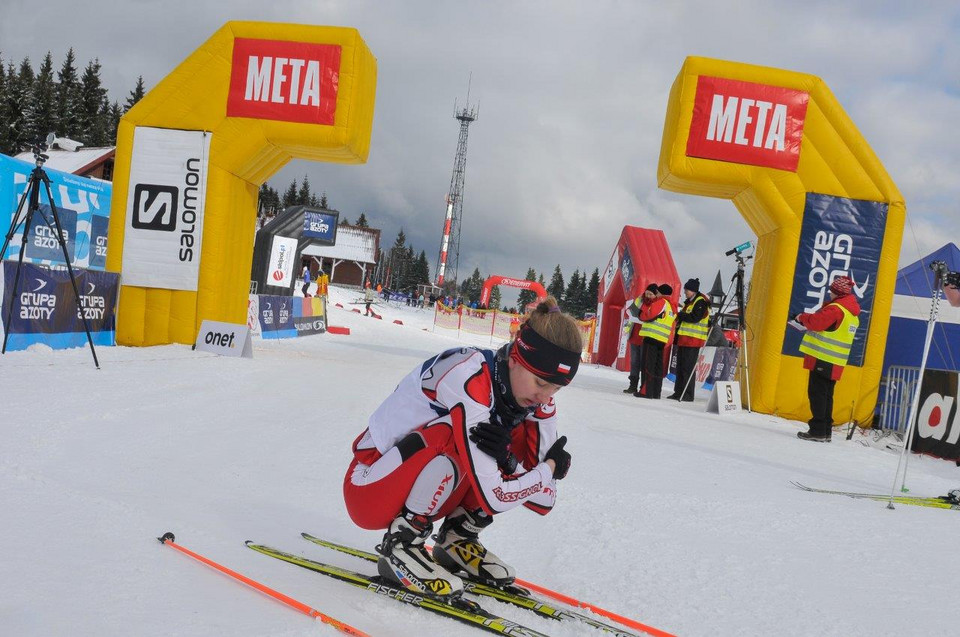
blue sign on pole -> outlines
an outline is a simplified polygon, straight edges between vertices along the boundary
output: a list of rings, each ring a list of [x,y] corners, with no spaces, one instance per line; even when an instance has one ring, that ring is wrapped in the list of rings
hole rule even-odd
[[[861,309],[858,328],[852,348],[848,364],[855,366],[862,365],[874,298],[874,293],[888,210],[887,203],[852,199],[812,193],[807,193],[788,317],[791,318],[802,312],[813,312],[829,302],[828,288],[836,276],[850,276],[854,282],[854,291]],[[782,354],[792,356],[802,356],[799,348],[803,333],[786,326]]]
[[[316,242],[328,245],[335,245],[338,225],[338,213],[324,212],[305,210],[302,236],[313,240]]]

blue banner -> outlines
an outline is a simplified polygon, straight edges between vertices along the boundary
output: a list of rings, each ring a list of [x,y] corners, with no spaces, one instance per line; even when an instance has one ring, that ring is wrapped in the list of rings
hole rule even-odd
[[[56,223],[50,205],[42,204],[32,217],[29,238],[25,251],[25,258],[33,262],[63,263],[63,252],[56,235]],[[57,211],[62,235],[72,264],[75,260],[75,246],[77,222],[77,213],[72,210],[58,207]]]
[[[292,297],[287,297],[268,295],[261,295],[259,302],[259,316],[261,327],[261,336],[265,339],[291,338],[297,336],[297,331],[294,322],[294,302],[299,299]]]
[[[338,213],[323,212],[304,210],[304,222],[302,236],[308,238],[312,239],[317,243],[329,245],[335,245],[338,225]]]
[[[22,350],[36,343],[42,343],[56,349],[86,346],[86,333],[77,307],[75,295],[67,269],[54,270],[24,262],[22,266],[16,298],[11,298],[18,263],[8,261],[3,263],[1,312],[4,325],[10,313],[10,324],[4,326],[9,332],[7,348],[11,350]],[[80,294],[80,302],[95,345],[115,345],[115,310],[120,276],[116,273],[85,270],[77,268],[74,272]]]
[[[109,217],[112,187],[109,182],[74,175],[46,168],[54,201],[60,214],[62,229],[68,236],[68,249],[74,267],[102,270],[105,262],[106,238],[106,222]],[[33,164],[0,155],[0,236],[6,237],[17,208],[27,187]],[[40,183],[40,210],[35,214],[26,249],[25,261],[45,265],[63,265],[63,257],[55,236],[41,219],[41,212],[46,211],[49,218],[49,201],[45,187]],[[17,258],[22,242],[27,203],[25,203],[20,219],[20,223],[3,258]],[[96,257],[97,245],[91,247],[97,236],[102,237],[100,248],[103,254]]]
[[[860,367],[862,363],[874,298],[874,291],[885,229],[888,207],[886,203],[851,199],[812,193],[807,193],[788,316],[791,318],[802,312],[813,312],[829,302],[828,287],[836,276],[850,276],[854,282],[854,292],[861,308],[858,327],[848,364]],[[782,354],[790,356],[803,356],[798,350],[803,333],[786,326]]]
[[[629,294],[632,289],[634,273],[634,269],[629,249],[625,246],[623,253],[620,268],[625,294]]]

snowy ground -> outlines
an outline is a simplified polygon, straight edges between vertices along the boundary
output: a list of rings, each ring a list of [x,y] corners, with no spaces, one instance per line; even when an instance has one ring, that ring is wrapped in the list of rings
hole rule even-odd
[[[380,306],[381,322],[330,305],[330,323],[351,327],[351,336],[325,335],[281,341],[255,341],[254,360],[222,359],[181,346],[99,349],[102,370],[94,370],[88,350],[14,352],[0,358],[0,506],[4,546],[0,567],[0,635],[292,635],[339,634],[159,544],[154,538],[171,529],[180,543],[379,637],[397,635],[479,635],[477,630],[397,604],[255,553],[242,545],[246,538],[354,568],[367,567],[299,539],[301,530],[370,548],[381,534],[355,529],[345,512],[340,490],[352,440],[364,427],[366,418],[403,375],[428,356],[455,343],[456,334],[431,333],[432,312]],[[954,547],[960,513],[902,505],[890,512],[883,503],[801,492],[788,484],[792,479],[827,488],[887,492],[898,457],[889,451],[839,439],[825,446],[796,440],[800,424],[754,413],[722,418],[704,413],[705,395],[693,404],[644,401],[622,394],[626,374],[585,365],[573,385],[557,398],[574,463],[554,511],[544,519],[523,509],[504,514],[483,536],[488,546],[516,565],[520,576],[680,635],[950,635],[960,557]],[[908,484],[916,494],[938,495],[960,485],[953,463],[913,457]],[[595,634],[587,629],[567,628],[516,609],[485,602],[488,607],[554,636]],[[333,288],[334,300],[351,301],[357,294]]]

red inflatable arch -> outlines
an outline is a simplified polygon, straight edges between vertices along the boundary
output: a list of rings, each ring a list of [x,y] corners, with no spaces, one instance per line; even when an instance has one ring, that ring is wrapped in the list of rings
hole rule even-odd
[[[613,366],[622,371],[629,370],[629,349],[627,345],[627,335],[622,328],[626,319],[624,309],[632,300],[641,295],[649,283],[668,284],[674,289],[669,299],[676,309],[681,291],[680,279],[663,231],[632,226],[624,226],[601,281],[598,296],[596,335],[593,346],[594,362],[603,365]],[[669,355],[667,347],[665,357]]]
[[[496,275],[492,275],[484,283],[480,300],[480,305],[485,308],[488,306],[492,289],[494,286],[501,285],[527,290],[533,290],[539,299],[547,296],[546,291],[541,284],[534,281],[526,280],[520,280]]]

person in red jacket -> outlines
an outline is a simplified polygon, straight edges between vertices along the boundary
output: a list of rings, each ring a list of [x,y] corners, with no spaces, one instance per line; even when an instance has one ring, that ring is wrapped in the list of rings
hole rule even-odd
[[[672,294],[672,287],[667,284],[662,284],[657,287],[656,298],[644,300],[638,317],[642,323],[640,335],[643,339],[643,362],[641,370],[641,386],[634,396],[651,399],[660,399],[664,372],[663,362],[665,345],[673,338],[672,330],[676,314],[667,297]]]
[[[643,304],[656,298],[658,294],[658,284],[651,283],[645,290],[643,294],[632,301],[628,308],[628,312],[630,316],[625,331],[629,330],[628,342],[630,353],[630,370],[628,378],[629,382],[628,388],[622,391],[627,394],[637,394],[641,367],[643,360],[643,337],[639,334],[642,326],[638,317]]]
[[[830,442],[833,424],[833,398],[836,381],[840,378],[847,361],[859,321],[860,307],[853,292],[853,281],[849,277],[841,276],[834,279],[829,288],[830,301],[814,313],[800,313],[794,319],[806,329],[800,349],[804,356],[804,368],[809,370],[808,387],[807,392],[813,417],[808,421],[809,431],[796,433],[800,439],[822,442]]]
[[[683,286],[686,299],[682,308],[677,315],[677,328],[675,342],[677,350],[676,381],[673,394],[667,398],[690,403],[694,401],[695,382],[691,379],[695,376],[695,369],[700,349],[705,345],[709,329],[709,312],[710,300],[700,292],[700,279],[692,278]]]

